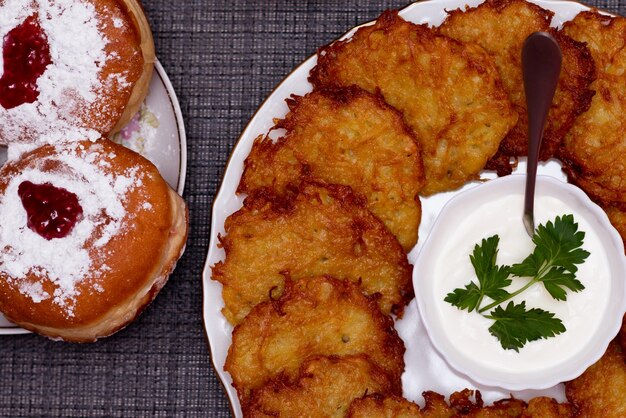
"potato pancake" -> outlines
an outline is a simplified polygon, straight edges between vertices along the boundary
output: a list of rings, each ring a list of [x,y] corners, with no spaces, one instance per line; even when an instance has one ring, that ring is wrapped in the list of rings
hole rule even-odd
[[[348,412],[348,418],[458,418],[464,417],[471,418],[509,418],[513,417],[526,418],[567,418],[573,416],[571,406],[567,404],[560,404],[551,398],[543,397],[531,399],[527,405],[524,401],[511,398],[495,402],[493,406],[484,406],[478,391],[474,402],[471,398],[472,391],[467,389],[450,395],[450,405],[447,404],[443,396],[433,392],[425,392],[423,395],[426,401],[423,409],[414,403],[400,397],[392,395],[373,394],[353,401]]]
[[[362,198],[355,195],[349,187],[308,182],[303,182],[300,187],[281,197],[265,189],[251,194],[245,199],[243,208],[229,217],[225,223],[225,236],[219,237],[226,254],[225,260],[214,265],[212,278],[223,284],[224,314],[232,324],[238,324],[254,306],[263,301],[280,296],[286,281],[327,274],[359,283],[364,292],[371,295],[380,293],[379,304],[383,312],[401,314],[404,306],[413,297],[412,269],[401,246],[380,220],[368,211]]]
[[[415,244],[421,216],[421,211],[418,193],[424,184],[424,174],[420,150],[413,132],[404,122],[400,113],[385,103],[383,99],[356,87],[342,89],[317,90],[302,97],[295,96],[287,101],[291,112],[282,120],[278,121],[275,127],[286,129],[286,135],[274,142],[268,135],[257,138],[244,164],[244,172],[237,192],[249,193],[264,187],[272,188],[282,195],[290,185],[297,185],[305,178],[320,179],[328,183],[346,185],[366,198],[368,209],[381,220],[398,239],[407,253]]]
[[[418,405],[405,399],[400,396],[394,395],[386,395],[379,393],[374,393],[354,400],[350,406],[346,416],[350,418],[416,418],[424,416]],[[444,401],[445,409],[448,409],[447,406]]]
[[[566,393],[568,400],[574,405],[576,416],[585,417],[621,418],[626,417],[626,356],[619,342],[615,340],[609,346],[606,352],[600,360],[585,371],[581,376],[570,382],[566,383]]]
[[[283,378],[293,377],[305,359],[317,355],[347,355],[366,354],[373,363],[385,370],[394,385],[401,386],[400,377],[404,370],[404,345],[393,327],[393,320],[380,312],[374,298],[363,295],[356,284],[327,277],[317,277],[304,280],[287,282],[284,294],[277,300],[266,301],[256,306],[250,313],[233,331],[232,340],[224,368],[231,375],[240,399],[246,404],[251,389],[259,388],[271,379],[279,375]]]
[[[395,10],[382,13],[375,24],[360,28],[349,40],[335,42],[319,49],[317,57],[317,65],[311,72],[309,80],[315,87],[356,85],[373,93],[379,92],[388,103],[402,112],[407,123],[416,133],[421,146],[427,183],[421,193],[426,195],[458,188],[470,180],[477,179],[487,160],[495,154],[501,141],[517,121],[517,115],[510,102],[492,58],[478,46],[464,44],[437,33],[426,25],[416,25],[400,18]]]
[[[387,393],[401,393],[401,387],[390,379],[384,371],[369,361],[366,355],[359,356],[331,357],[318,357],[310,359],[301,367],[297,376],[292,379],[279,378],[252,392],[251,400],[245,411],[244,415],[251,418],[270,417],[305,417],[309,418],[344,417],[352,400],[365,394],[378,392]]]
[[[525,412],[522,416],[522,418],[568,418],[574,416],[572,405],[567,403],[558,403],[555,399],[546,397],[538,397],[530,400]]]
[[[531,399],[528,404],[521,400],[513,398],[503,399],[495,402],[490,406],[484,406],[480,393],[476,390],[475,395],[476,400],[472,402],[471,397],[474,391],[466,389],[462,391],[453,393],[450,397],[450,404],[457,414],[455,416],[471,418],[507,418],[511,417],[530,418],[564,418],[572,416],[571,410],[571,406],[567,404],[559,404],[553,398],[541,397]]]
[[[563,32],[572,38],[581,42],[585,42],[592,55],[595,62],[596,69],[600,72],[606,71],[617,52],[621,50],[626,44],[626,20],[622,17],[614,17],[601,14],[594,10],[581,12],[573,19],[563,24]]]
[[[604,208],[612,224],[621,236],[625,246],[626,251],[626,211],[619,209],[615,207],[608,207]]]
[[[554,13],[524,0],[488,0],[476,7],[449,11],[447,18],[439,28],[440,32],[459,41],[476,43],[492,55],[510,99],[519,116],[518,122],[501,143],[498,152],[487,164],[487,168],[497,170],[499,175],[511,174],[511,157],[526,156],[528,152],[528,128],[527,109],[523,83],[521,57],[522,46],[527,37],[535,31],[550,31],[561,47],[563,59],[561,72],[554,98],[546,122],[540,156],[540,160],[546,160],[554,156],[565,135],[572,126],[577,116],[589,109],[594,92],[588,88],[595,77],[595,67],[589,51],[583,43],[577,42],[565,35],[550,28],[550,23]]]
[[[590,109],[579,117],[565,139],[559,154],[570,181],[576,184],[604,207],[614,206],[622,210],[626,210],[626,139],[623,133],[626,129],[626,73],[626,19],[621,17],[607,17],[594,12],[584,12],[565,24],[563,29],[566,34],[578,41],[587,42],[596,64],[597,78],[591,86],[596,93],[593,98]]]

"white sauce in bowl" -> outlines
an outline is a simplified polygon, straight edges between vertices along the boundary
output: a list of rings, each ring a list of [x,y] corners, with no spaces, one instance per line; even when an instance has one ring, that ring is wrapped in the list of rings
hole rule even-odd
[[[482,383],[514,390],[531,388],[541,389],[575,377],[600,356],[617,331],[626,300],[623,248],[618,245],[621,241],[601,210],[590,201],[579,189],[553,179],[538,177],[535,205],[535,225],[543,224],[565,214],[573,214],[579,230],[586,232],[583,248],[591,254],[579,267],[576,277],[586,288],[578,293],[567,290],[567,301],[555,301],[540,282],[512,299],[515,303],[526,302],[527,309],[537,307],[551,312],[562,321],[567,331],[557,336],[528,343],[517,352],[503,349],[498,340],[487,331],[494,321],[474,311],[461,310],[444,301],[447,294],[470,283],[478,281],[469,257],[475,245],[497,233],[500,238],[497,265],[520,263],[535,248],[522,223],[524,176],[512,176],[484,184],[453,199],[442,212],[416,263],[414,277],[418,305],[432,342],[453,367]],[[506,289],[511,292],[524,286],[530,279],[511,276],[513,283]],[[486,298],[480,306],[486,306],[492,301]]]
[[[594,335],[587,331],[602,318],[610,292],[611,284],[606,251],[587,219],[577,209],[554,197],[540,196],[536,201],[536,224],[543,224],[565,214],[573,214],[579,228],[586,233],[583,248],[591,253],[586,261],[580,265],[576,276],[586,288],[578,293],[568,291],[567,301],[558,301],[552,298],[540,282],[512,299],[516,304],[526,301],[527,309],[538,308],[552,312],[562,321],[567,331],[553,338],[534,341],[526,344],[518,353],[512,350],[504,350],[497,339],[489,334],[488,329],[494,322],[475,312],[462,311],[448,303],[437,304],[439,319],[452,343],[464,347],[464,354],[472,358],[482,366],[503,372],[527,372],[539,370],[561,361],[572,358],[578,351],[579,345],[585,345]],[[496,234],[500,237],[497,265],[520,263],[533,251],[534,246],[522,223],[523,196],[516,194],[502,197],[484,203],[477,211],[470,214],[457,225],[455,234],[446,240],[434,268],[435,298],[444,299],[447,293],[472,281],[477,282],[476,275],[469,259],[473,247],[483,239]],[[531,279],[511,277],[513,282],[506,290],[511,293],[526,284]],[[481,306],[486,306],[492,300],[485,300]]]

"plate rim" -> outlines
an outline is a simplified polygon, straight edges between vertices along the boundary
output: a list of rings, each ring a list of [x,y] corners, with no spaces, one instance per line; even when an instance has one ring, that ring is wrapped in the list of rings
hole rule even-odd
[[[155,58],[154,66],[156,73],[159,77],[165,88],[172,108],[174,112],[177,126],[179,147],[180,151],[179,160],[179,172],[176,190],[181,197],[184,191],[187,174],[187,145],[186,130],[179,100],[169,77],[158,58]]]

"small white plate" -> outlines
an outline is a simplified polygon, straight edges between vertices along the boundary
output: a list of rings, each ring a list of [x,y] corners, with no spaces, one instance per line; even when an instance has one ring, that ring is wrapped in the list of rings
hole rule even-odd
[[[185,129],[179,103],[170,81],[158,59],[155,63],[155,70],[149,88],[149,92],[139,113],[121,132],[112,137],[115,141],[137,151],[156,165],[166,182],[182,196],[185,182],[187,157],[187,150]],[[21,334],[30,332],[16,326],[8,321],[0,313],[0,335],[6,335]],[[6,148],[0,148],[0,166],[6,161]]]
[[[235,417],[242,417],[240,404],[230,376],[223,368],[231,340],[232,327],[220,312],[224,305],[221,293],[222,285],[211,279],[211,266],[224,259],[224,251],[218,245],[218,234],[224,234],[224,220],[242,206],[243,198],[235,194],[243,169],[243,163],[251,148],[254,138],[267,132],[273,125],[273,119],[284,117],[288,111],[285,99],[294,94],[302,95],[311,91],[312,87],[307,80],[309,72],[316,64],[316,57],[312,56],[303,62],[281,82],[256,112],[241,135],[232,153],[213,207],[209,249],[203,275],[204,298],[203,303],[203,317],[214,367],[229,397]],[[565,400],[563,385],[558,385],[543,391],[530,391],[513,392],[481,385],[454,371],[438,353],[432,345],[420,319],[415,300],[406,307],[403,319],[396,321],[396,327],[406,346],[405,360],[406,368],[402,378],[404,397],[423,405],[422,391],[432,390],[445,395],[467,388],[480,390],[485,402],[489,403],[512,395],[518,398],[527,400],[536,396],[549,396],[561,401]],[[432,0],[414,3],[400,11],[400,17],[415,23],[425,23],[436,26],[446,18],[446,11],[469,5],[474,7],[484,0]],[[409,262],[414,262],[440,210],[451,197],[462,191],[477,186],[476,182],[467,184],[458,191],[439,194],[422,199],[422,219],[419,231],[419,242],[409,254]],[[535,3],[554,12],[553,25],[558,26],[589,7],[576,2],[556,0],[531,0]],[[539,173],[565,180],[559,161],[550,161],[539,166]],[[525,172],[525,164],[522,160],[516,172]],[[350,37],[358,27],[347,32],[342,38]],[[493,173],[486,173],[484,178],[494,178]]]

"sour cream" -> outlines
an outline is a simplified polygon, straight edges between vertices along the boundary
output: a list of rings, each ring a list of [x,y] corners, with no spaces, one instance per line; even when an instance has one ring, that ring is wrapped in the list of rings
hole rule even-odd
[[[522,224],[524,176],[512,176],[487,183],[457,196],[443,210],[418,258],[414,273],[414,281],[420,312],[433,343],[453,367],[481,383],[513,390],[534,388],[541,389],[576,376],[600,356],[617,331],[626,302],[624,257],[620,238],[610,225],[605,214],[576,187],[545,177],[538,178],[535,205],[535,225],[543,224],[565,214],[573,214],[579,230],[585,231],[583,248],[591,254],[579,267],[576,277],[586,288],[578,293],[567,290],[567,301],[556,301],[539,282],[511,300],[517,303],[526,302],[527,309],[537,307],[551,312],[562,321],[567,331],[557,336],[528,343],[517,352],[503,349],[499,341],[487,331],[494,321],[474,311],[461,310],[444,301],[447,294],[477,280],[469,255],[481,240],[497,234],[500,238],[497,265],[519,263],[534,250],[534,244]],[[512,283],[506,290],[512,292],[524,286],[530,279],[511,276]],[[492,302],[487,297],[481,306]]]

